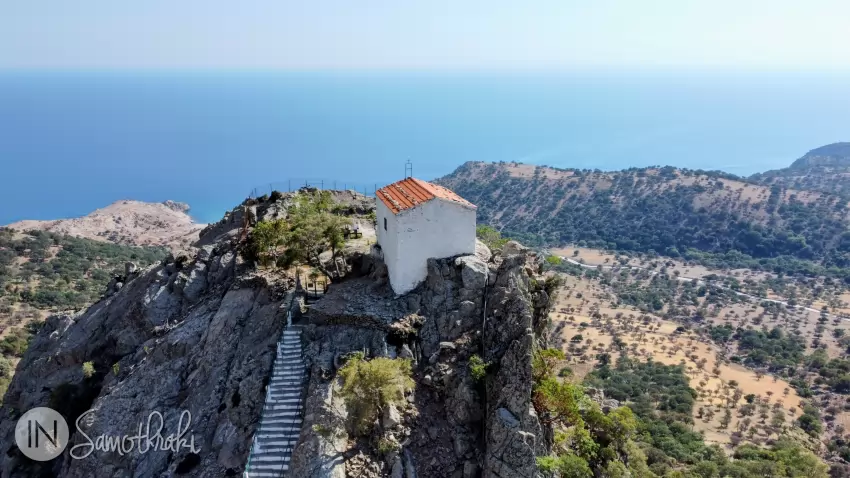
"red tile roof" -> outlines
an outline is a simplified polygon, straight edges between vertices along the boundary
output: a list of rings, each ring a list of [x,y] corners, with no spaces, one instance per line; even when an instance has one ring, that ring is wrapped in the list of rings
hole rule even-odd
[[[376,196],[395,214],[436,198],[458,203],[467,207],[476,208],[476,206],[462,198],[447,188],[414,178],[410,177],[377,190]]]

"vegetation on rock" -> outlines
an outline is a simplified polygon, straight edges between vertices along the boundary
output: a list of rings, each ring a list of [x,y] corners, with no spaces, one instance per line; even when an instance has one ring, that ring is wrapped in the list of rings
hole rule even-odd
[[[405,402],[405,392],[413,387],[414,383],[411,378],[412,370],[411,362],[406,359],[391,359],[382,357],[366,360],[361,352],[352,355],[338,373],[343,382],[340,394],[344,399],[348,413],[350,427],[356,434],[367,435],[381,412],[389,406],[402,406]]]
[[[7,303],[26,303],[38,308],[49,309],[76,309],[89,305],[102,295],[108,283],[116,272],[123,273],[125,262],[133,262],[144,268],[165,256],[165,250],[160,248],[127,246],[37,231],[20,234],[8,229],[0,228],[0,298],[4,298]]]
[[[618,400],[634,411],[637,421],[635,440],[645,456],[650,474],[643,476],[684,477],[808,477],[827,478],[828,467],[813,454],[791,439],[781,438],[766,449],[747,443],[736,448],[731,459],[719,447],[706,445],[701,434],[692,431],[692,413],[696,391],[690,388],[682,367],[665,365],[653,362],[642,362],[624,357],[614,367],[603,365],[587,378],[587,383],[605,390],[607,396]]]
[[[286,208],[286,218],[264,221],[260,221],[252,231],[246,252],[250,258],[255,259],[263,265],[275,264],[282,267],[288,267],[295,263],[309,264],[332,279],[340,278],[341,274],[335,267],[335,259],[340,255],[344,242],[344,229],[350,225],[350,220],[333,212],[334,204],[328,191],[302,191],[297,194],[292,204]],[[330,260],[323,260],[321,255],[330,250]]]

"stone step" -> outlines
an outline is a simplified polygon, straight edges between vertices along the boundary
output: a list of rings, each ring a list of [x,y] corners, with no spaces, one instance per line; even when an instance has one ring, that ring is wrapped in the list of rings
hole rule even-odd
[[[264,465],[273,464],[277,463],[283,465],[288,465],[289,459],[290,458],[288,454],[281,454],[276,456],[274,455],[263,455],[252,457],[251,462],[253,466],[256,463],[258,465]]]
[[[303,345],[301,339],[302,329],[295,327],[285,329],[277,346],[277,351],[267,390],[266,402],[263,406],[261,422],[256,431],[249,459],[250,463],[245,473],[248,478],[283,478],[288,470],[291,454],[299,439],[303,422],[303,394],[306,386],[307,374],[307,365],[303,355]]]
[[[278,352],[277,356],[275,361],[283,359],[301,359],[302,355],[301,351],[289,351],[283,350]]]
[[[273,442],[275,446],[281,445],[282,446],[290,442],[296,442],[301,434],[292,433],[287,431],[285,432],[278,432],[259,435],[257,443],[259,444],[261,452],[266,446]]]
[[[293,396],[302,397],[302,387],[294,385],[293,386],[285,387],[273,388],[269,390],[270,398],[284,398],[289,396]]]
[[[289,427],[293,427],[298,426],[302,423],[302,419],[300,415],[283,415],[279,416],[273,417],[274,421],[273,422],[265,423],[260,426],[258,430],[262,431],[267,426],[282,427],[280,426]]]
[[[301,398],[301,390],[292,390],[294,391],[289,391],[277,393],[270,394],[269,398],[272,403],[284,403],[279,400],[284,400],[296,398],[299,402]]]
[[[294,367],[307,367],[304,359],[299,356],[289,357],[279,358],[275,360],[274,365],[276,369],[280,367],[287,367],[285,368]]]
[[[258,448],[254,452],[265,452],[270,447],[294,447],[299,438],[300,434],[296,434],[286,433],[287,434],[271,435],[259,437],[256,443]]]

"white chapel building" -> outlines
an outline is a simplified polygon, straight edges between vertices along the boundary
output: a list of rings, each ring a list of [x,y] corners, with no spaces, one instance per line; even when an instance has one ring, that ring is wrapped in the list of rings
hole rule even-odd
[[[377,241],[388,269],[390,284],[395,294],[403,294],[415,288],[427,276],[427,258],[442,258],[466,254],[474,254],[476,238],[476,206],[465,200],[449,189],[415,178],[410,177],[377,190],[376,195]]]

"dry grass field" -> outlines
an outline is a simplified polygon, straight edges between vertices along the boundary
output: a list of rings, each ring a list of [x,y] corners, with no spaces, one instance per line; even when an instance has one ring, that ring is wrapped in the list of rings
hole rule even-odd
[[[576,379],[580,380],[597,366],[597,354],[608,353],[614,359],[622,354],[684,367],[691,386],[699,395],[694,411],[694,430],[703,431],[707,441],[723,444],[742,439],[763,443],[791,424],[801,413],[801,399],[789,382],[726,360],[734,352],[729,345],[714,344],[706,337],[700,337],[694,330],[682,329],[680,321],[664,318],[669,306],[650,312],[631,306],[617,305],[616,290],[596,279],[563,275],[564,281],[551,315],[555,332],[554,340],[567,354],[567,366],[571,368]],[[767,310],[755,299],[709,305],[705,324],[729,324],[734,327],[798,329],[808,344],[807,353],[812,353],[816,338],[832,358],[844,355],[844,349],[834,336],[833,330],[850,328],[850,322],[834,318],[824,325],[824,331],[817,333],[818,312],[796,308],[780,307]],[[603,266],[617,262],[613,254],[588,248],[568,247],[550,252],[575,259],[582,258],[586,264]],[[667,272],[679,270],[682,277],[702,277],[723,272],[673,261]],[[747,271],[726,271],[758,281],[770,278],[768,274],[751,274]],[[835,423],[850,427],[850,413],[843,412],[835,414]],[[847,292],[835,296],[843,305],[835,313],[846,310]],[[638,259],[631,259],[627,264],[643,268]],[[748,405],[745,396],[754,395],[753,404]],[[664,263],[670,259],[656,259]]]

